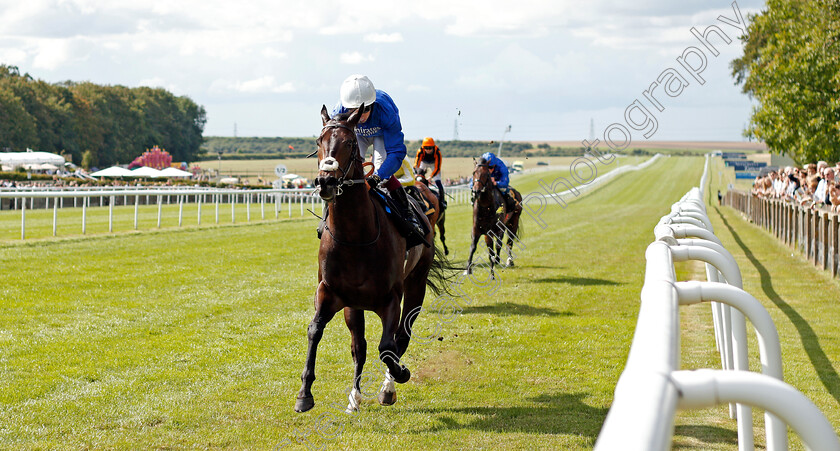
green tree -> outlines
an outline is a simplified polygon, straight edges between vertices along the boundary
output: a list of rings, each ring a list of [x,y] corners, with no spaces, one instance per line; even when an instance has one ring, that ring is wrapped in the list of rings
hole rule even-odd
[[[96,163],[97,158],[93,151],[89,150],[85,150],[82,155],[81,165],[84,169],[88,170],[93,167]]]
[[[764,141],[772,151],[790,155],[798,164],[822,159],[834,162],[840,160],[840,53],[840,3],[836,0],[767,0],[767,9],[756,15],[752,15],[744,43],[744,55],[731,63],[732,72],[737,84],[743,84],[743,91],[756,100],[746,135]]]
[[[194,161],[201,153],[202,135],[206,119],[205,109],[186,97],[177,97],[165,90],[142,87],[102,86],[87,82],[77,83],[70,81],[51,84],[21,73],[17,67],[0,65],[0,146],[20,151],[28,147],[55,153],[70,154],[78,165],[84,158],[83,148],[91,152],[88,156],[90,166],[106,166],[118,163],[129,163],[146,149],[158,145],[168,150],[177,161]]]
[[[34,118],[25,110],[23,102],[10,90],[2,89],[2,81],[0,81],[0,151],[6,151],[6,149],[13,151],[20,151],[24,150],[28,147],[33,147],[36,140],[36,127]]]

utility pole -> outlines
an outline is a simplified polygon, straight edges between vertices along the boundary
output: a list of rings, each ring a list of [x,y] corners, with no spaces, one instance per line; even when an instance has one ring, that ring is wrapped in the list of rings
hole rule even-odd
[[[458,122],[460,114],[460,110],[456,108],[457,114],[456,112],[456,117],[454,121],[454,126],[453,141],[458,141],[459,139]]]
[[[501,158],[502,147],[505,136],[505,135],[511,131],[511,125],[508,125],[504,131],[501,140],[500,138],[498,153],[497,157]]]
[[[236,138],[237,136],[237,124],[238,123],[234,122],[234,126],[233,137]]]

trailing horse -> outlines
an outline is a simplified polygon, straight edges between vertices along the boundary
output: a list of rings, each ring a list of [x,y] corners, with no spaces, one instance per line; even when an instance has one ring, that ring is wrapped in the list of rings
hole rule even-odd
[[[474,168],[472,193],[473,203],[473,222],[471,236],[471,244],[465,274],[472,274],[472,260],[479,239],[483,234],[488,248],[491,278],[495,279],[494,265],[500,263],[500,254],[504,238],[507,234],[508,258],[506,262],[507,266],[514,266],[512,247],[514,240],[519,239],[520,229],[521,202],[522,198],[520,193],[511,187],[516,203],[516,208],[511,211],[506,210],[506,203],[500,190],[496,188],[492,180],[491,171],[487,165],[479,161]]]
[[[415,176],[415,181],[420,183],[415,185],[422,194],[429,200],[433,199],[438,204],[434,217],[429,217],[431,223],[437,225],[440,235],[440,239],[444,249],[444,254],[448,256],[449,252],[445,242],[445,221],[446,209],[443,205],[443,200],[440,196],[440,194],[433,190],[425,176],[425,171],[421,171]],[[424,193],[423,186],[429,194],[428,196]]]
[[[446,281],[442,274],[443,263],[436,256],[435,249],[419,245],[406,250],[406,242],[393,225],[381,203],[374,200],[365,179],[363,158],[360,154],[354,129],[361,116],[362,107],[350,114],[331,118],[324,106],[321,111],[323,126],[318,142],[319,172],[315,182],[329,210],[318,253],[318,285],[314,297],[315,314],[308,328],[308,346],[301,388],[296,399],[295,410],[302,413],[315,406],[311,388],[314,381],[317,348],[325,327],[336,313],[343,310],[345,322],[351,334],[351,353],[355,366],[353,386],[347,411],[357,410],[361,399],[361,377],[367,354],[364,311],[374,311],[382,321],[382,335],[378,346],[379,357],[388,369],[379,397],[380,404],[390,405],[397,401],[393,382],[404,383],[410,379],[411,372],[400,361],[409,344],[411,328],[424,299],[427,285],[437,294],[446,289]],[[425,238],[434,243],[434,229],[431,223]]]

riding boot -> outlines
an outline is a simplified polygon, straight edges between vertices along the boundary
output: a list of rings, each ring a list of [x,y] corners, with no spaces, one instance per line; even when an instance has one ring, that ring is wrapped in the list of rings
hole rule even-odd
[[[445,209],[447,205],[443,186],[441,181],[439,180],[435,180],[435,183],[438,189],[439,194],[439,198],[440,204],[442,209]]]
[[[406,250],[421,243],[431,248],[431,244],[424,238],[427,232],[410,207],[404,188],[401,187],[389,192],[400,210],[399,215],[395,216],[395,224],[406,239]]]

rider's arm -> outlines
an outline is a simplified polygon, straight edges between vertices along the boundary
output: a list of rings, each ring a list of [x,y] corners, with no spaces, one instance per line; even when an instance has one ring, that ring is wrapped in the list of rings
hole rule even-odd
[[[507,167],[503,164],[500,164],[496,167],[499,171],[500,175],[499,179],[496,184],[499,188],[507,188],[509,184],[509,176]]]
[[[414,168],[419,168],[422,160],[422,155],[424,151],[423,152],[422,146],[418,151],[415,158],[414,164]]]
[[[439,149],[435,149],[434,153],[434,157],[435,163],[433,172],[430,177],[434,177],[438,175],[440,173],[441,169],[441,155]]]
[[[377,175],[386,180],[397,171],[406,155],[407,151],[404,142],[404,135],[402,131],[401,124],[398,116],[394,114],[389,121],[382,124],[383,130],[383,135],[386,152],[386,157],[380,166],[376,171]]]

